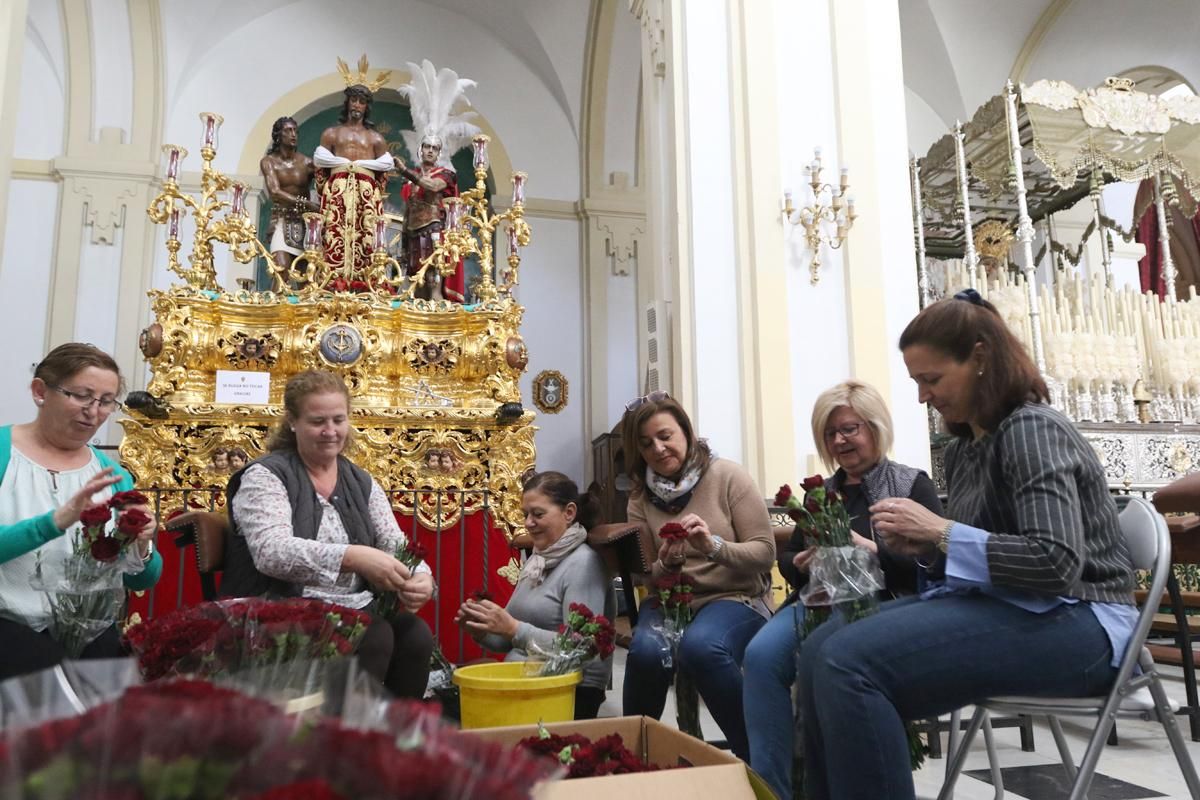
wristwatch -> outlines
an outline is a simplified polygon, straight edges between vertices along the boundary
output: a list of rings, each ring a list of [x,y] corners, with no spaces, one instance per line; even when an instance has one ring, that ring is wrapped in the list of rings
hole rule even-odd
[[[711,537],[713,541],[713,548],[708,552],[706,557],[710,560],[714,560],[724,547],[724,540],[718,535],[713,534]]]
[[[937,543],[938,549],[943,553],[948,553],[950,541],[950,533],[955,523],[951,520],[946,523],[942,529],[940,537]]]

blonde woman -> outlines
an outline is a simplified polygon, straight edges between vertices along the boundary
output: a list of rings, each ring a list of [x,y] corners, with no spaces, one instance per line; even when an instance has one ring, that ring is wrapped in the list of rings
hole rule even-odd
[[[815,402],[811,423],[815,447],[825,466],[836,470],[825,486],[844,495],[855,545],[878,555],[889,597],[915,593],[917,586],[916,559],[893,552],[873,534],[868,508],[883,498],[906,497],[940,515],[941,507],[934,484],[923,471],[888,460],[886,454],[893,442],[892,420],[884,400],[875,388],[859,381],[846,381],[823,392]],[[794,744],[794,719],[791,698],[803,625],[804,606],[797,601],[798,589],[751,641],[744,657],[744,704],[750,748],[750,763],[782,798],[793,797],[791,776]],[[798,530],[777,557],[781,572],[793,588],[805,584],[810,554]]]

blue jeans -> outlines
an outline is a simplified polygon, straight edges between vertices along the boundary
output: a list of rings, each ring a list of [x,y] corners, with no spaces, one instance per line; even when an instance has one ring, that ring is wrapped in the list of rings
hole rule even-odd
[[[1081,696],[1105,693],[1116,675],[1108,636],[1086,603],[1063,605],[1039,615],[996,599],[977,594],[924,600],[912,596],[883,604],[877,614],[849,625],[836,616],[811,633],[800,656],[800,701],[804,708],[806,797],[810,800],[866,800],[915,798],[904,721],[933,717],[996,695]]]
[[[792,798],[792,768],[795,743],[795,724],[792,696],[804,620],[804,609],[802,603],[796,602],[781,608],[756,634],[746,649],[743,663],[744,681],[743,698],[751,765],[782,799]]]
[[[748,643],[766,621],[758,612],[739,602],[731,600],[718,600],[706,604],[687,627],[679,646],[677,662],[692,681],[727,740],[733,753],[744,760],[749,756],[742,705],[743,687],[741,664]],[[674,669],[663,665],[662,639],[653,629],[663,623],[662,610],[655,604],[646,603],[639,610],[639,620],[628,653],[623,688],[623,715],[647,715],[658,720],[663,713],[667,692],[673,679]]]

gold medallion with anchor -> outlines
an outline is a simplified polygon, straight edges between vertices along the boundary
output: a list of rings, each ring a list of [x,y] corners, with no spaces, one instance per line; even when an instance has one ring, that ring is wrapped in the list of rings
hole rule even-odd
[[[353,364],[362,356],[362,337],[356,329],[349,325],[339,323],[325,330],[320,337],[320,352],[323,358],[329,363],[342,365]]]

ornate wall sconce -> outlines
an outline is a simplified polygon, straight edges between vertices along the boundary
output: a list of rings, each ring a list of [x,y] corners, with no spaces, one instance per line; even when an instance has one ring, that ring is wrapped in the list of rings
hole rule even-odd
[[[820,252],[823,243],[833,249],[841,248],[857,216],[855,210],[853,197],[847,195],[848,184],[848,167],[840,168],[840,180],[837,186],[822,182],[821,148],[814,148],[814,160],[803,168],[808,175],[812,198],[811,204],[798,208],[793,206],[791,191],[784,193],[783,222],[803,227],[807,247],[813,255],[810,264],[810,284],[815,285],[819,282]]]

